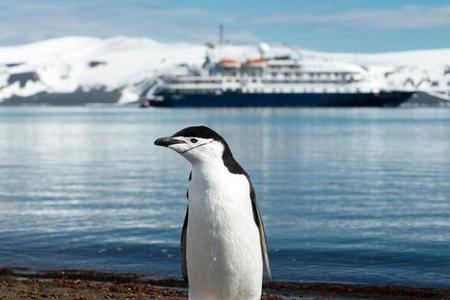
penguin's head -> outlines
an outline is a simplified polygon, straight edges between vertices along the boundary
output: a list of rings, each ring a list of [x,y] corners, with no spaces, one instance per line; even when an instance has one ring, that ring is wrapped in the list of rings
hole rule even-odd
[[[154,143],[155,145],[167,147],[179,153],[189,161],[193,163],[205,161],[209,161],[222,158],[224,151],[229,151],[228,146],[222,137],[213,130],[205,126],[191,126],[183,129],[168,137],[157,138]]]

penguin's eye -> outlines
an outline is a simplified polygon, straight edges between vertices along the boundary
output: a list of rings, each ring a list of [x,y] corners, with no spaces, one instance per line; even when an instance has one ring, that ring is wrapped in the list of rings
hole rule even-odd
[[[193,143],[197,143],[199,141],[197,139],[193,138],[189,140]]]

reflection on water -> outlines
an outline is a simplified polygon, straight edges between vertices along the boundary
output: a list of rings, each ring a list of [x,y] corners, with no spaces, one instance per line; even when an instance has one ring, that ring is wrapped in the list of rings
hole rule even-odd
[[[238,159],[252,177],[266,226],[275,279],[314,281],[417,284],[450,286],[450,111],[430,109],[374,109],[336,110],[332,109],[190,110],[140,110],[132,108],[0,108],[0,265],[39,268],[92,268],[104,270],[127,271],[161,275],[180,275],[178,241],[185,208],[185,194],[189,165],[174,153],[152,145],[156,137],[168,135],[188,125],[207,124],[223,134]]]

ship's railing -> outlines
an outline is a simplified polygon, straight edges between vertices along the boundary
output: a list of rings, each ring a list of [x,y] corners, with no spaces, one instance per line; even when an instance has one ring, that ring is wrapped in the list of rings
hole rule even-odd
[[[213,87],[232,84],[237,85],[274,85],[303,85],[307,84],[311,85],[320,84],[338,84],[342,85],[361,82],[363,81],[353,78],[288,78],[266,77],[222,77],[214,80],[204,79],[183,79],[167,81],[164,81],[164,85],[181,87],[188,86],[204,86]]]
[[[204,94],[233,92],[244,93],[265,93],[278,94],[301,93],[316,93],[320,94],[322,93],[345,94],[353,93],[354,94],[367,93],[376,94],[387,90],[376,87],[335,87],[330,86],[326,87],[313,87],[309,86],[297,87],[289,87],[276,86],[272,87],[245,87],[235,88],[231,87],[225,88],[218,88],[212,89],[196,87],[187,88],[181,89],[165,89],[171,93],[180,94],[187,93]]]
[[[287,80],[292,78],[297,79],[324,80],[359,81],[368,78],[359,73],[343,72],[342,73],[336,72],[288,72],[284,73],[278,72],[269,72],[255,73],[241,72],[232,76],[227,74],[217,73],[201,76],[193,76],[185,75],[174,77],[170,77],[164,78],[164,81],[169,83],[174,82],[207,82],[218,83],[224,80],[234,79],[238,81],[247,78],[283,80]]]

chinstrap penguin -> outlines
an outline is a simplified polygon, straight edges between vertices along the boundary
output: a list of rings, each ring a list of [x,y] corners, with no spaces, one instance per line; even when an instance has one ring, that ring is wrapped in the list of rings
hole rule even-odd
[[[160,138],[155,141],[155,145],[168,147],[180,154],[192,164],[187,194],[188,202],[181,238],[181,255],[183,276],[189,286],[189,299],[200,300],[223,300],[240,299],[245,300],[260,299],[262,290],[263,266],[264,260],[267,276],[271,277],[265,234],[262,220],[256,204],[254,189],[248,175],[234,158],[225,140],[213,130],[204,126],[187,127],[169,137]]]

